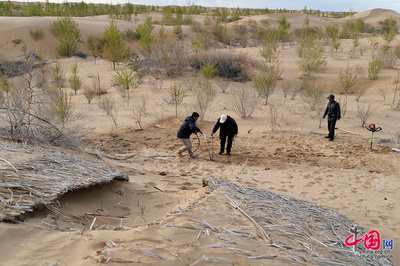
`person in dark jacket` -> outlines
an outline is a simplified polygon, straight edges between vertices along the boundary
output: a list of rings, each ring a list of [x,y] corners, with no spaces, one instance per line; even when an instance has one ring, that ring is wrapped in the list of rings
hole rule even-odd
[[[176,153],[179,158],[183,158],[182,152],[187,151],[188,151],[190,157],[192,158],[196,158],[192,151],[192,144],[190,140],[190,135],[193,133],[197,134],[197,132],[203,133],[195,124],[199,117],[199,115],[197,112],[193,112],[191,116],[187,117],[177,133],[177,137],[181,140],[184,145],[184,146],[179,149],[178,149],[177,153]]]
[[[228,137],[228,140],[226,148],[227,153],[226,153],[229,157],[231,154],[231,150],[232,144],[234,137],[236,137],[238,133],[238,128],[237,124],[233,118],[224,114],[222,114],[222,115],[217,121],[212,131],[211,135],[212,137],[219,128],[220,130],[220,150],[219,155],[221,155],[224,153],[226,140]]]
[[[326,98],[330,101],[328,103],[325,111],[323,117],[324,119],[327,115],[328,117],[328,126],[329,134],[324,138],[329,138],[330,141],[334,141],[335,127],[337,120],[340,120],[341,116],[340,107],[339,103],[335,101],[335,97],[334,95],[330,95]]]

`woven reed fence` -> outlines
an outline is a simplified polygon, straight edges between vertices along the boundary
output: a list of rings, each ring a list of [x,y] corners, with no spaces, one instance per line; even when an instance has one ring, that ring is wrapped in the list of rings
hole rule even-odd
[[[109,182],[115,179],[125,180],[129,180],[128,176],[122,172],[100,163],[84,159],[76,155],[56,150],[34,147],[2,141],[0,141],[0,221],[15,221],[22,215],[27,212],[33,211],[37,207],[50,204],[54,200],[69,191]]]

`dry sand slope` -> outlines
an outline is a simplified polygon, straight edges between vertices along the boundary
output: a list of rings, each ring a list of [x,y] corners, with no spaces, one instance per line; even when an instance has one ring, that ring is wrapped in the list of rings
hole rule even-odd
[[[340,135],[335,143],[327,142],[319,134],[296,134],[285,132],[270,134],[243,134],[234,142],[233,157],[214,155],[214,161],[210,161],[204,140],[197,152],[200,158],[194,160],[187,158],[179,160],[173,156],[180,143],[175,140],[176,129],[172,127],[155,126],[142,131],[122,131],[114,135],[102,134],[88,140],[86,145],[104,157],[104,161],[128,174],[130,182],[119,182],[67,194],[54,204],[59,213],[46,208],[26,217],[25,222],[38,227],[2,224],[1,237],[7,240],[8,248],[1,248],[2,261],[14,265],[35,265],[56,263],[60,265],[90,265],[95,262],[107,261],[112,264],[136,262],[165,265],[172,262],[187,265],[200,260],[207,264],[211,262],[249,264],[268,263],[277,264],[285,263],[302,258],[314,265],[315,261],[312,252],[287,253],[268,248],[254,224],[231,207],[223,189],[214,191],[211,198],[201,198],[208,188],[202,186],[202,177],[206,176],[281,194],[288,195],[330,208],[353,219],[367,230],[377,229],[383,237],[397,240],[400,230],[399,193],[400,183],[397,176],[399,163],[398,155],[385,146],[376,145],[375,151],[370,151],[363,140],[355,140],[352,136]],[[296,245],[291,242],[282,236],[273,240]],[[212,123],[200,123],[204,130],[211,130]],[[314,243],[315,254],[324,254],[318,244]],[[269,215],[260,219],[276,219],[275,223],[283,219]],[[181,211],[193,201],[197,202],[188,211]],[[231,230],[242,235],[239,240],[234,241],[235,237]],[[351,220],[344,220],[344,227],[351,226]],[[339,233],[346,236],[346,230],[337,228]],[[279,210],[273,202],[265,205]],[[180,121],[173,121],[168,124],[177,126]],[[328,210],[322,210],[323,215],[330,215]],[[283,225],[289,236],[292,231]],[[248,258],[266,255],[263,259]],[[106,157],[123,159],[131,157],[125,160],[115,160]],[[268,233],[274,235],[272,228]],[[195,137],[193,143],[198,143]]]

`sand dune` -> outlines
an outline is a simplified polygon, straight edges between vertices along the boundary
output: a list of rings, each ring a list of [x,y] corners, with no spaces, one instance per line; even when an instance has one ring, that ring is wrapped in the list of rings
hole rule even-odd
[[[358,13],[351,17],[356,18],[360,18],[366,23],[368,23],[375,27],[379,27],[379,22],[383,22],[385,20],[390,18],[391,16],[397,23],[398,26],[400,22],[400,14],[395,11],[386,9],[373,9],[371,10],[370,10]]]

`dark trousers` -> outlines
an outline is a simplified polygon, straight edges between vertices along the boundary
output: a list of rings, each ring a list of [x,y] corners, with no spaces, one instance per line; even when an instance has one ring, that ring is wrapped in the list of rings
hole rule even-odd
[[[228,139],[226,150],[228,154],[229,152],[230,154],[232,145],[234,135],[221,135],[220,138],[220,151],[223,152],[224,152],[225,148],[226,139]]]
[[[335,127],[337,119],[336,117],[332,118],[328,118],[328,122],[329,138],[333,140],[334,138],[335,131]]]

